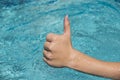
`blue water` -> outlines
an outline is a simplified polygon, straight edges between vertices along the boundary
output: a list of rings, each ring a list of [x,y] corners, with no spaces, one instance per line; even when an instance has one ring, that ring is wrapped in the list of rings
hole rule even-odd
[[[53,68],[47,65],[43,60],[43,55],[42,53],[46,35],[51,32],[55,33],[60,34],[63,32],[63,19],[66,14],[68,14],[71,22],[72,40],[73,45],[75,48],[88,55],[98,59],[108,61],[119,62],[120,60],[120,5],[119,0],[68,0],[20,0],[0,0],[0,80],[111,80],[105,78],[94,76],[76,71],[71,69],[65,68]]]

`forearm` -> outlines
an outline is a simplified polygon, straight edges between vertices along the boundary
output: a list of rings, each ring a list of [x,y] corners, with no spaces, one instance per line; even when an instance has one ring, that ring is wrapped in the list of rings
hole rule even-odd
[[[105,62],[103,61],[97,60],[88,56],[84,54],[79,52],[80,51],[75,50],[71,51],[75,54],[73,58],[68,66],[70,68],[71,68],[84,72],[92,74],[101,76],[115,79],[120,79],[120,63],[109,62]]]
[[[67,15],[64,19],[64,33],[61,35],[51,34],[47,35],[46,41],[44,47],[44,52],[43,50],[44,56],[44,58],[43,58],[45,62],[50,65],[56,67],[66,67],[64,66],[71,68],[81,71],[88,73],[97,75],[107,77],[116,79],[120,79],[120,63],[105,62],[98,60],[97,60],[86,55],[74,49],[72,49],[71,39],[70,24],[68,17]]]

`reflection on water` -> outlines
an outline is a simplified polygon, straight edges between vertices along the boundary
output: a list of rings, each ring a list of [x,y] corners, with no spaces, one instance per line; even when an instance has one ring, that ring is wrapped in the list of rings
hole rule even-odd
[[[119,3],[117,3],[112,0],[72,0],[68,1],[66,0],[62,1],[58,0],[36,0],[32,1],[25,0],[21,0],[23,4],[21,4],[20,0],[3,0],[5,1],[0,1],[0,14],[0,80],[67,80],[65,79],[72,80],[104,80],[108,80],[106,79],[86,74],[69,69],[65,68],[59,69],[49,67],[46,63],[44,63],[42,59],[43,43],[44,45],[46,35],[50,32],[52,32],[60,34],[63,32],[63,17],[67,14],[69,14],[71,23],[72,37],[73,45],[76,49],[80,50],[85,53],[98,59],[109,61],[120,61],[120,36],[119,38],[120,32],[120,17],[119,19],[120,14],[120,10]],[[15,6],[11,5],[15,4]],[[20,2],[20,5],[16,5],[19,4]]]

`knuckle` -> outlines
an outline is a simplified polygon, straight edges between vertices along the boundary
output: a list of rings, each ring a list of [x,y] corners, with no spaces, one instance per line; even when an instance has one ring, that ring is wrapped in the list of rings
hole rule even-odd
[[[44,56],[43,60],[47,63],[50,61],[48,60],[47,60]]]
[[[54,41],[57,40],[57,36],[54,36],[53,39]]]
[[[44,56],[49,59],[53,59],[53,57],[52,53],[48,52],[44,50],[43,53]]]
[[[61,35],[54,35],[53,40],[55,41],[59,40],[60,36]]]
[[[55,34],[51,33],[49,33],[46,38],[46,39],[50,39],[54,41],[57,40],[57,37],[58,39],[60,35]]]
[[[52,66],[53,65],[52,61],[48,60],[45,58],[42,59],[49,65]]]
[[[50,49],[50,46],[48,42],[45,42],[44,47],[46,49]]]
[[[53,52],[55,48],[55,47],[54,43],[50,45],[49,48],[51,52]]]
[[[50,33],[46,36],[49,37],[53,36],[53,33]]]
[[[52,46],[50,44],[49,49],[49,50],[53,50]]]
[[[44,45],[47,46],[48,46],[48,43],[46,41]]]
[[[44,50],[43,53],[44,54],[48,53]]]
[[[43,53],[44,57],[48,56],[47,55],[47,52],[45,50]]]

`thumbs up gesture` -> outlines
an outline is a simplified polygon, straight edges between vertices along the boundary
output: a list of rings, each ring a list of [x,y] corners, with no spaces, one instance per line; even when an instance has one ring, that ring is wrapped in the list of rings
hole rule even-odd
[[[64,19],[64,33],[61,35],[52,34],[52,33],[47,35],[46,41],[44,47],[44,52],[43,50],[44,56],[44,61],[51,66],[58,67],[67,67],[75,69],[79,71],[80,71],[92,74],[106,77],[115,79],[119,79],[120,80],[120,63],[118,62],[119,63],[111,62],[106,62],[95,59],[84,54],[79,51],[75,50],[72,46],[71,41],[70,28],[70,24],[68,18],[68,17],[67,15]]]
[[[72,51],[71,37],[70,33],[71,35],[70,30],[70,23],[68,19],[68,16],[65,16],[64,21],[64,33],[61,35],[59,35],[51,33],[47,35],[45,45],[44,43],[44,48],[43,55],[44,53],[44,58],[43,58],[45,62],[51,66],[58,67],[64,67],[68,65],[71,61],[73,56]]]

